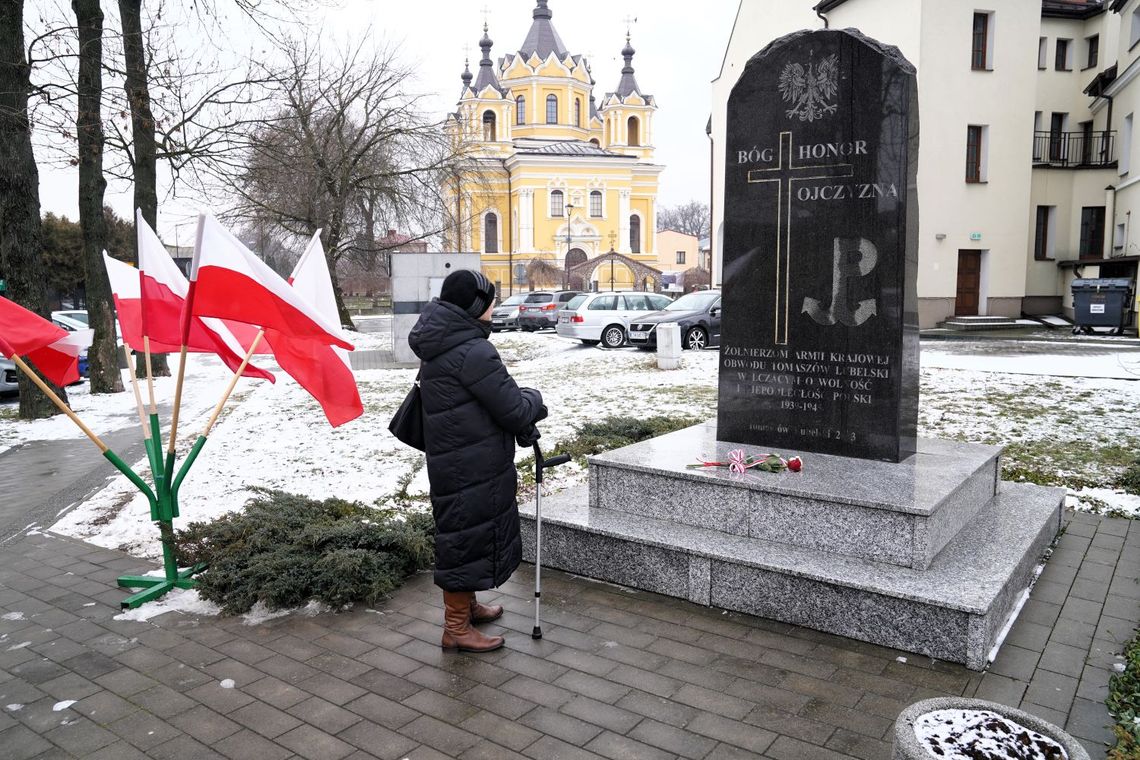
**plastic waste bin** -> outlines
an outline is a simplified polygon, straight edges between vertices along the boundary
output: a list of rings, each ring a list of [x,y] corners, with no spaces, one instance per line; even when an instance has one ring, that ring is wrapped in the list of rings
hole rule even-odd
[[[1116,334],[1122,334],[1130,316],[1132,281],[1126,278],[1090,278],[1073,280],[1071,287],[1074,307],[1074,331],[1092,332],[1091,327],[1113,327]]]

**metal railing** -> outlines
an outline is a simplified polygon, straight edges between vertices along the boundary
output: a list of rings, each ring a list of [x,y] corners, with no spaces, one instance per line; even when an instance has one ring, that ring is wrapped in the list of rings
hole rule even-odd
[[[1036,131],[1034,135],[1033,148],[1033,160],[1035,164],[1066,168],[1093,167],[1107,167],[1115,164],[1115,131],[1065,132]]]

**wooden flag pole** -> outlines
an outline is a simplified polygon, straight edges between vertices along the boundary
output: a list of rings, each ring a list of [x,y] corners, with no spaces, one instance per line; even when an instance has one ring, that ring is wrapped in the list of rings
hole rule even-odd
[[[129,351],[125,345],[124,350],[126,355],[131,383],[135,399],[140,422],[143,432],[144,441],[150,440],[151,436],[150,427],[147,421],[140,390],[134,365],[134,361],[137,355],[134,351]]]
[[[144,336],[143,340],[144,342],[145,364],[147,376],[147,381],[149,401],[149,411],[152,415],[157,414],[157,409],[154,390],[152,365],[149,336]]]
[[[110,449],[59,397],[39,376],[39,375],[28,366],[19,355],[14,353],[10,358],[54,404],[77,425],[84,434],[105,454]]]
[[[264,330],[259,330],[251,344],[240,365],[235,372],[234,376],[216,406],[208,422],[201,435],[202,438],[206,438],[217,420],[225,404],[228,400],[249,362],[264,335]]]
[[[168,455],[172,456],[175,452],[177,432],[179,422],[179,418],[182,394],[184,382],[186,361],[188,352],[187,345],[183,343],[180,353],[178,376],[176,383],[171,422],[171,430],[168,448]]]

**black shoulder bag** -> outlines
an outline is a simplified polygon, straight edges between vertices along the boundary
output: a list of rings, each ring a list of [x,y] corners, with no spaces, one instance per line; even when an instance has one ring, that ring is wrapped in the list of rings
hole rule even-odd
[[[420,385],[421,369],[405,399],[395,413],[389,425],[390,432],[400,441],[420,451],[425,451],[426,447],[424,432],[424,416]]]

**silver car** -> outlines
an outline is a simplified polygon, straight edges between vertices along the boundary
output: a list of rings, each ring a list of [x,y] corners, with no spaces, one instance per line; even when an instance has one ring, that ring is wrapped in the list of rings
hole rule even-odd
[[[519,308],[526,300],[529,294],[524,293],[510,296],[502,301],[492,312],[492,332],[519,328]]]
[[[672,301],[667,296],[645,292],[630,292],[605,292],[581,294],[575,297],[560,311],[556,331],[559,336],[577,339],[588,345],[602,344],[605,348],[617,348],[625,345],[631,317],[663,309]]]
[[[0,357],[0,396],[14,394],[18,394],[17,372],[14,362],[4,357]]]

